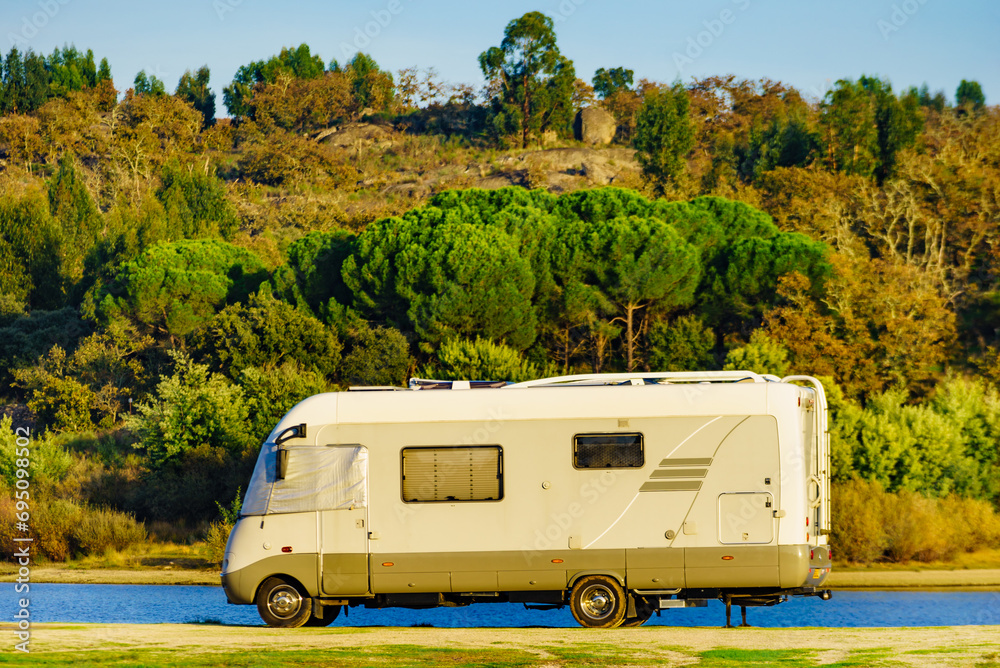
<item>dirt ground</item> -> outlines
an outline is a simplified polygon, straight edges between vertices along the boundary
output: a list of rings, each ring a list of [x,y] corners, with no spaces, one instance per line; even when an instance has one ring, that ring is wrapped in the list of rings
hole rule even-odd
[[[404,645],[413,648],[489,649],[522,650],[538,658],[538,665],[545,666],[554,648],[585,647],[590,654],[614,653],[624,644],[648,648],[648,659],[661,659],[660,665],[686,665],[701,652],[722,648],[777,650],[812,650],[817,665],[835,664],[866,650],[890,652],[892,664],[922,668],[936,666],[973,666],[986,660],[990,666],[1000,654],[1000,626],[966,626],[941,628],[841,629],[743,629],[655,627],[631,629],[600,630],[577,628],[468,629],[372,627],[364,628],[279,629],[193,625],[36,624],[32,629],[32,655],[68,652],[80,657],[93,650],[180,650],[187,653],[265,650],[263,649],[310,650]],[[0,633],[6,635],[12,631],[12,624],[0,624]],[[11,651],[4,646],[0,654]]]

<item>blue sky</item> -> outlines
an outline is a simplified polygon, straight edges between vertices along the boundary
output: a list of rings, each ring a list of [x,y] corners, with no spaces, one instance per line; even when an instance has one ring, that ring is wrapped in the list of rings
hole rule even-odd
[[[943,90],[951,100],[961,79],[979,80],[990,104],[1000,98],[1000,3],[981,0],[743,0],[611,2],[607,0],[542,0],[534,2],[460,2],[456,0],[380,0],[273,2],[262,0],[173,0],[169,2],[133,0],[2,0],[0,7],[0,40],[4,54],[15,44],[48,54],[54,47],[72,44],[109,59],[117,88],[125,90],[141,68],[160,77],[172,92],[184,70],[209,65],[220,115],[226,115],[220,92],[241,64],[275,55],[283,47],[306,43],[326,60],[346,61],[359,47],[391,72],[406,67],[435,68],[444,81],[483,84],[476,57],[484,50],[500,43],[506,23],[528,11],[539,10],[554,18],[560,50],[574,61],[578,77],[590,80],[596,68],[622,66],[635,70],[635,76],[666,82],[727,73],[750,79],[766,77],[797,87],[808,97],[819,98],[838,79],[870,74],[889,78],[896,91],[926,82],[932,91]]]

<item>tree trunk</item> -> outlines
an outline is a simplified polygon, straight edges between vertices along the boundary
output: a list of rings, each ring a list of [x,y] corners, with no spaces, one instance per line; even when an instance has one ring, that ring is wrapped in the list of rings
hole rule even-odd
[[[624,305],[626,329],[626,351],[627,371],[631,372],[635,370],[635,350],[636,344],[642,332],[642,328],[637,328],[635,322],[636,313],[641,309],[647,307],[649,302],[640,304],[629,303]]]
[[[633,327],[635,307],[629,305],[625,305],[626,317],[626,336],[627,372],[632,372],[634,368],[634,342]]]
[[[522,76],[523,95],[522,108],[522,148],[527,148],[528,144],[529,128],[528,122],[530,107],[530,97],[528,85],[528,76],[526,70]]]

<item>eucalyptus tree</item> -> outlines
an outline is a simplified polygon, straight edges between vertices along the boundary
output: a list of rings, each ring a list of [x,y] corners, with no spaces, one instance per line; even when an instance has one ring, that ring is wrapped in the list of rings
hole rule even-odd
[[[480,67],[487,80],[490,93],[489,125],[496,137],[518,136],[521,147],[527,147],[533,138],[537,140],[549,129],[563,135],[568,131],[573,114],[572,95],[576,76],[572,62],[560,54],[557,44],[552,19],[539,12],[530,12],[508,23],[501,44],[488,49],[479,56]]]

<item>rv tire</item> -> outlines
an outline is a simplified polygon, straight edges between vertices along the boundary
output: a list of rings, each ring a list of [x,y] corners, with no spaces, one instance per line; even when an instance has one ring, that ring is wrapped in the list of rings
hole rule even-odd
[[[269,577],[259,588],[256,599],[259,615],[268,626],[283,628],[294,628],[302,626],[308,622],[312,614],[312,608],[311,599],[304,595],[297,585],[281,577]]]
[[[578,580],[571,590],[570,599],[572,614],[581,626],[592,628],[613,628],[619,626],[625,618],[627,602],[624,590],[615,578],[602,575],[589,575]]]

